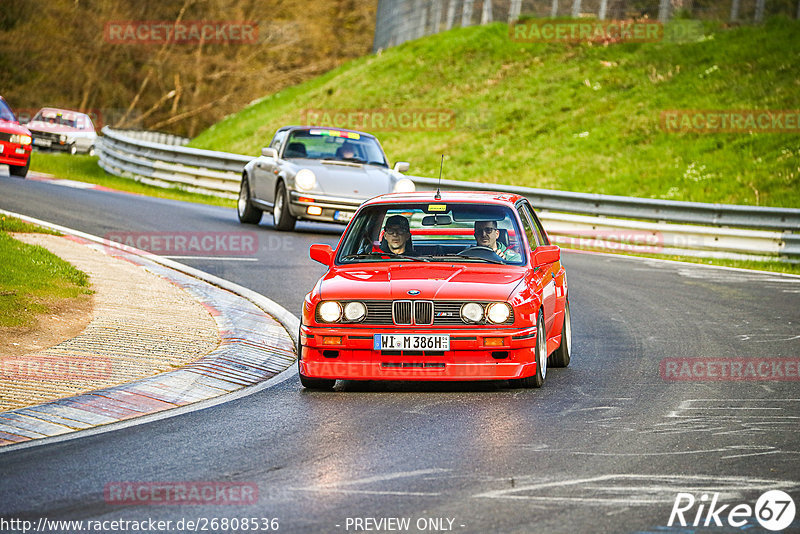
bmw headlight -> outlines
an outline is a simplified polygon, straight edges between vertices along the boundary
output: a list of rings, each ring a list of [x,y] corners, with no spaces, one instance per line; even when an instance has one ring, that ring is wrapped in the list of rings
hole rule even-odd
[[[59,136],[59,140],[61,143],[65,143],[67,139],[67,136],[65,135],[61,135]]]
[[[460,313],[462,318],[465,322],[476,323],[480,322],[483,317],[483,307],[478,303],[472,302],[464,304],[461,308]]]
[[[295,175],[295,184],[298,189],[306,191],[313,189],[316,184],[316,178],[314,172],[309,169],[302,169]]]
[[[402,178],[395,183],[393,190],[393,192],[398,193],[407,193],[415,191],[415,186],[414,182],[407,178]]]
[[[28,145],[32,143],[32,137],[27,135],[21,134],[11,134],[9,142],[24,145]]]
[[[347,321],[352,322],[356,322],[361,321],[365,317],[366,313],[366,308],[364,304],[360,302],[348,302],[344,307],[344,316]]]
[[[487,319],[491,322],[497,324],[505,322],[509,318],[511,311],[510,307],[507,303],[500,302],[496,303],[493,303],[488,306],[486,312]]]
[[[324,301],[319,306],[319,315],[322,320],[326,322],[331,323],[339,321],[342,315],[342,307],[337,301]]]

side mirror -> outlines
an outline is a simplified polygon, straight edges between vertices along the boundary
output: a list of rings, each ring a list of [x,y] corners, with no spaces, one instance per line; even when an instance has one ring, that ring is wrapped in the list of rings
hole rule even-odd
[[[266,147],[262,148],[261,153],[263,156],[272,158],[276,159],[278,155],[277,150],[271,147]]]
[[[310,258],[329,267],[333,262],[334,252],[331,246],[327,244],[312,244],[309,251]]]
[[[399,161],[395,163],[393,170],[400,173],[403,173],[408,171],[410,167],[410,163],[408,162]]]
[[[542,265],[553,263],[560,260],[560,248],[556,245],[548,245],[546,246],[541,246],[536,248],[533,253],[533,266],[538,267]]]

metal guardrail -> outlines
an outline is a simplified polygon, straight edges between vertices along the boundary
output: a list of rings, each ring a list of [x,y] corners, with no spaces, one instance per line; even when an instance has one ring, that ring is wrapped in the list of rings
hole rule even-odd
[[[105,126],[101,131],[104,135],[98,145],[99,166],[111,174],[132,178],[140,182],[161,187],[177,187],[190,191],[228,198],[235,199],[238,194],[242,170],[245,164],[254,158],[249,156],[171,145],[138,139],[127,132],[115,131]]]
[[[556,240],[583,248],[616,248],[627,251],[738,259],[787,259],[800,262],[800,209],[701,203],[558,191],[525,187],[447,180],[441,180],[442,190],[485,190],[521,194],[530,199],[548,225],[548,232],[560,238]],[[242,169],[253,157],[237,154],[198,149],[137,139],[138,135],[106,128],[98,152],[100,166],[110,173],[161,187],[173,187],[233,199],[237,198]],[[409,176],[420,190],[434,190],[439,183],[437,179]],[[605,243],[606,247],[593,246],[600,242]],[[619,247],[607,246],[612,243],[620,243]]]

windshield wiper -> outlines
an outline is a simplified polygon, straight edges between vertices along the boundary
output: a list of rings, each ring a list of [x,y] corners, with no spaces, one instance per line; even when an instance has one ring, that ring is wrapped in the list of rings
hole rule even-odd
[[[472,260],[477,260],[489,262],[491,263],[504,265],[506,264],[502,260],[498,260],[477,256],[458,254],[446,254],[444,255],[433,255],[429,257],[435,260],[441,259]]]
[[[430,260],[425,257],[412,256],[400,254],[395,254],[384,252],[372,252],[370,253],[354,254],[348,255],[343,257],[342,260],[359,259],[366,259],[370,258],[379,257],[389,256],[389,259],[393,259],[397,258],[410,260],[415,261],[422,261],[429,262]]]

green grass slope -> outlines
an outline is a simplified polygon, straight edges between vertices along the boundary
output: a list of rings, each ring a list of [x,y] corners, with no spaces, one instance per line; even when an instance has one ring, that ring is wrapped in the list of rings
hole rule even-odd
[[[392,112],[413,109],[453,110],[454,125],[441,131],[371,131],[379,137],[390,159],[412,161],[411,175],[437,176],[440,153],[446,154],[445,178],[608,194],[694,201],[800,207],[800,130],[790,133],[671,133],[660,128],[660,112],[667,110],[800,110],[800,21],[773,18],[765,26],[728,29],[706,26],[704,39],[689,43],[628,43],[607,45],[515,42],[510,39],[505,23],[459,29],[417,40],[349,63],[318,78],[264,98],[206,130],[191,143],[196,147],[256,155],[280,125],[301,123],[306,109],[383,109]]]

